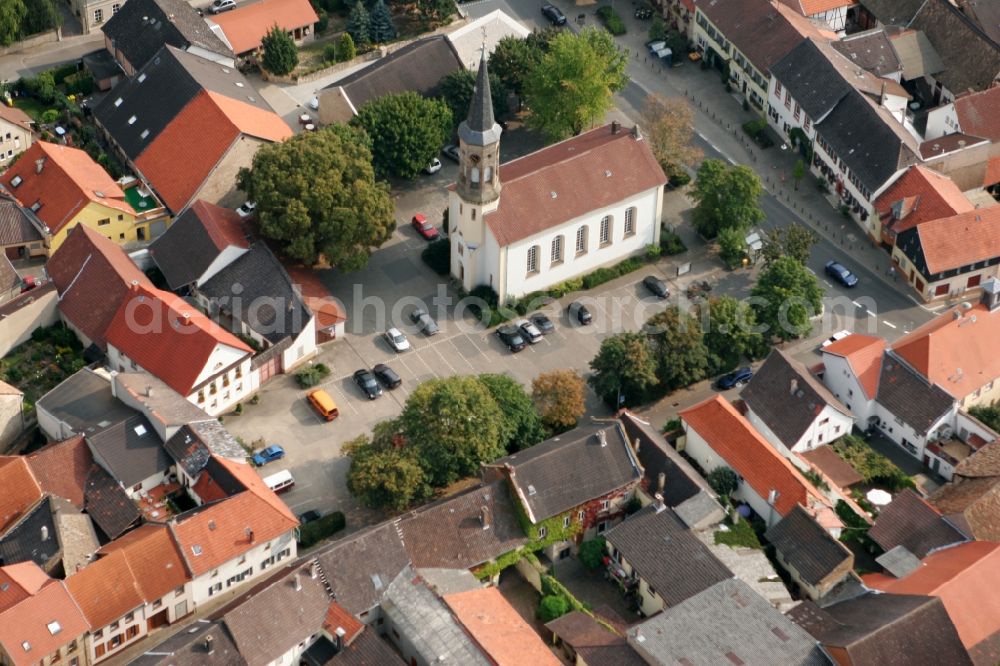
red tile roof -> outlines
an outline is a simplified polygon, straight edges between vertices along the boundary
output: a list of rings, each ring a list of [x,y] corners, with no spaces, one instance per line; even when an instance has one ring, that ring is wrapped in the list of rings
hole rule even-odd
[[[966,543],[940,550],[923,559],[921,567],[900,580],[884,574],[864,575],[865,584],[878,590],[891,593],[936,596],[941,598],[965,647],[971,648],[1000,630],[1000,587],[993,582],[1000,578],[1000,544],[980,541]]]
[[[86,481],[93,462],[92,454],[82,435],[60,442],[52,443],[26,457],[29,467],[44,492],[66,499],[79,508],[84,508],[84,495]]]
[[[826,476],[838,488],[845,489],[862,482],[863,478],[858,472],[845,461],[829,446],[821,446],[812,450],[797,454],[802,458],[818,469],[820,473]]]
[[[929,274],[940,273],[1000,256],[1000,206],[992,206],[987,208],[975,209],[953,216],[930,221],[919,226],[917,231]]]
[[[226,498],[230,495],[223,489],[207,471],[203,471],[199,476],[197,481],[192,487],[193,491],[201,501],[203,503],[208,503]]]
[[[873,399],[876,395],[881,367],[881,362],[886,343],[884,339],[866,335],[854,333],[822,349],[823,354],[831,354],[845,358],[853,371],[868,399]]]
[[[17,520],[42,497],[42,492],[25,459],[19,456],[0,456],[0,533]]]
[[[65,581],[67,588],[86,618],[92,629],[100,628],[142,606],[144,602],[143,595],[129,566],[128,560],[122,550],[117,550],[93,562],[81,570],[67,577]]]
[[[191,393],[203,372],[215,358],[215,351],[221,344],[250,355],[253,349],[182,299],[171,293],[145,286],[134,286],[122,301],[106,333],[107,341],[144,369],[185,397]]]
[[[214,456],[218,462],[230,472],[247,490],[253,493],[266,502],[270,507],[298,525],[298,520],[283,500],[268,487],[254,468],[247,464],[233,461],[219,456]]]
[[[614,135],[609,124],[501,165],[499,176],[504,188],[498,209],[486,216],[487,225],[502,247],[574,219],[589,212],[609,206],[631,196],[664,185],[667,179],[645,140],[636,140],[627,128]]]
[[[829,502],[790,462],[774,449],[732,405],[721,396],[716,396],[682,411],[678,414],[690,428],[697,432],[718,455],[751,486],[760,497],[767,498],[771,490],[777,490],[779,494],[775,507],[782,517],[798,505],[811,510],[817,502],[829,507]]]
[[[951,216],[975,209],[974,204],[966,198],[957,185],[950,178],[919,165],[911,167],[885,192],[877,198],[874,205],[879,217],[897,233],[929,221]],[[901,218],[897,220],[893,219],[893,206],[902,201],[903,205],[898,207],[901,212]]]
[[[0,643],[14,666],[24,666],[39,663],[60,648],[81,637],[88,630],[87,621],[80,609],[71,597],[62,581],[49,580],[41,588],[0,614]]]
[[[338,628],[343,629],[345,632],[343,639],[346,645],[350,643],[364,630],[365,625],[346,610],[334,601],[331,601],[323,626],[324,630],[332,636],[335,636]]]
[[[536,632],[508,602],[495,586],[446,595],[443,599],[457,619],[496,666],[519,666],[523,664],[558,666],[562,663],[542,640]]]
[[[304,302],[316,318],[317,328],[324,329],[346,320],[346,314],[341,302],[332,295],[316,274],[313,269],[304,267],[285,267],[293,283],[298,285]]]
[[[242,135],[270,141],[279,141],[291,136],[291,130],[276,114],[224,96],[202,90],[152,142],[136,161],[136,165],[170,209],[178,212],[190,202],[219,162]],[[184,168],[178,168],[182,158]]]
[[[230,245],[245,249],[250,247],[242,219],[235,210],[219,206],[203,200],[196,200],[190,207],[214,244],[219,251],[225,250]]]
[[[3,184],[18,200],[24,207],[32,207],[36,202],[42,205],[36,212],[37,217],[48,226],[53,234],[57,233],[91,202],[101,204],[118,211],[135,216],[135,211],[125,201],[124,192],[105,170],[84,151],[76,148],[39,141],[33,144],[3,175]],[[12,185],[12,180],[19,176],[23,181],[16,187]],[[42,161],[42,170],[38,171],[38,161]]]
[[[7,106],[6,104],[0,104],[0,118],[7,121],[24,127],[31,130],[34,124],[34,120],[20,108]]]
[[[102,349],[106,347],[105,332],[113,319],[120,304],[134,283],[152,288],[152,283],[119,246],[85,225],[76,226],[46,264],[46,268],[60,294],[60,312],[88,338]]]
[[[44,584],[50,580],[47,574],[33,561],[27,561],[21,563],[13,564],[0,568],[0,613],[15,605],[22,600],[36,593]]]
[[[309,0],[259,0],[261,1],[238,6],[235,10],[212,16],[211,20],[222,28],[226,39],[237,56],[260,48],[262,39],[275,25],[289,32],[307,26],[311,28],[319,19]]]
[[[109,543],[102,548],[101,553],[106,554],[119,551],[124,553],[129,567],[130,575],[135,578],[136,584],[146,602],[151,602],[160,598],[182,585],[190,579],[177,545],[172,538],[166,525],[148,523]]]
[[[988,139],[993,142],[1000,142],[1000,88],[994,87],[987,90],[966,95],[955,99],[954,104],[960,127],[963,133]]]
[[[848,8],[858,4],[858,0],[780,0],[786,5],[797,11],[804,16],[809,17],[827,12],[841,7]]]
[[[988,187],[1000,183],[1000,157],[992,157],[988,161],[983,180],[982,187]]]

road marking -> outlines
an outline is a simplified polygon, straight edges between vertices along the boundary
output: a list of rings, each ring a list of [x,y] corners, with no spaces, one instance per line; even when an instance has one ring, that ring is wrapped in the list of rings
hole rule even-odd
[[[460,374],[456,370],[440,351],[438,350],[437,346],[432,347],[434,352],[438,355],[447,367],[451,370],[451,374],[454,375]],[[429,363],[428,365],[429,369],[430,367]]]
[[[471,363],[461,352],[458,348],[454,341],[455,337],[449,339],[449,342],[451,342],[451,346],[454,350],[456,355],[466,362],[470,369],[474,371],[475,369]]]
[[[852,301],[852,304],[856,307],[860,309],[866,309],[866,307],[860,304],[856,301]]]
[[[822,280],[823,284],[830,288],[833,288],[833,285],[826,280],[824,280],[826,279]],[[857,305],[856,302],[855,305]],[[862,306],[857,306],[860,307]]]
[[[897,326],[885,320],[883,320],[882,323],[887,326],[888,326],[893,329],[895,329],[898,327]]]
[[[817,274],[812,269],[807,266],[806,265],[805,269],[815,276]],[[828,282],[827,284],[829,284]]]
[[[709,140],[707,136],[701,132],[696,130],[696,134],[702,139],[717,152],[721,155],[727,159],[731,164],[735,165],[738,163],[728,155],[720,148],[716,144]]]

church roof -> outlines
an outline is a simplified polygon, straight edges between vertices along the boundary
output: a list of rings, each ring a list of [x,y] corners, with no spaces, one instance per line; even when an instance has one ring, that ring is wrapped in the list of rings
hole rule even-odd
[[[501,130],[499,124],[495,122],[487,65],[487,54],[484,47],[482,53],[477,75],[477,79],[472,101],[467,119],[460,124],[459,130],[459,136],[465,143],[480,146],[484,146],[499,141]]]

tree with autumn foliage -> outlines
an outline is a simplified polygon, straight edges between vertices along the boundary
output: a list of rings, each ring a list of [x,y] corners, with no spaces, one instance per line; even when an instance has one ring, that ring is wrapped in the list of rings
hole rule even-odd
[[[653,153],[673,185],[684,185],[690,181],[690,177],[684,167],[694,168],[701,159],[703,154],[701,150],[692,145],[693,127],[693,110],[686,100],[678,98],[669,99],[659,94],[652,94],[647,97],[642,110],[643,129]]]
[[[575,427],[579,419],[585,412],[585,383],[582,377],[574,371],[566,369],[541,373],[532,381],[532,399],[544,425],[553,433],[561,433]]]

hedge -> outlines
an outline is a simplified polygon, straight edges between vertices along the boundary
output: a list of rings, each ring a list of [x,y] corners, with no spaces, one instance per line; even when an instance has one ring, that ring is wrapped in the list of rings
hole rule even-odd
[[[298,383],[301,388],[310,388],[317,385],[331,373],[330,368],[321,362],[302,369],[295,373],[295,377]]]
[[[599,8],[596,13],[604,24],[606,29],[613,35],[617,36],[625,34],[627,31],[625,24],[621,17],[614,11],[612,7],[607,5]]]
[[[306,524],[299,528],[299,536],[298,541],[301,548],[307,548],[335,534],[346,527],[346,518],[342,512],[336,511],[317,520]]]

